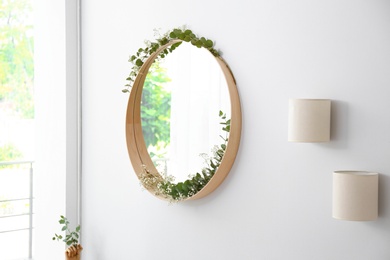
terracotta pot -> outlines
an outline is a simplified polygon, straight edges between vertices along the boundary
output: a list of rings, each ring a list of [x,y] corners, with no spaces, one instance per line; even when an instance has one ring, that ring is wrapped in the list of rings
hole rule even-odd
[[[80,260],[81,256],[81,252],[83,249],[83,247],[79,244],[77,245],[73,245],[66,249],[65,254],[65,259],[68,260]]]

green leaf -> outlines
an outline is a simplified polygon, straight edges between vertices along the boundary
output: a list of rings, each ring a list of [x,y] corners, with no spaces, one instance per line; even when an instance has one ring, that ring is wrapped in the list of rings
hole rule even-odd
[[[167,44],[168,43],[168,39],[167,38],[163,38],[160,40],[160,44],[163,45]]]
[[[178,34],[178,39],[183,40],[184,40],[185,36],[184,34],[180,34],[179,36]]]
[[[208,48],[212,48],[214,44],[213,41],[209,40],[208,39],[205,43],[205,47]]]
[[[187,184],[185,183],[182,184],[182,189],[183,191],[188,193],[189,189]]]
[[[217,166],[212,162],[214,161],[210,160],[210,165],[214,170]]]
[[[183,184],[184,183],[180,182],[176,184],[175,189],[178,193],[182,193],[183,189]]]
[[[176,47],[175,48],[179,47],[182,43],[183,42],[179,42],[172,44],[172,47]]]
[[[174,28],[174,31],[176,35],[180,35],[184,33],[183,32],[181,29],[176,28],[175,30]]]
[[[131,62],[135,60],[137,57],[134,55],[132,55],[130,59]]]
[[[136,65],[140,67],[141,66],[143,65],[143,61],[139,59],[136,60]]]

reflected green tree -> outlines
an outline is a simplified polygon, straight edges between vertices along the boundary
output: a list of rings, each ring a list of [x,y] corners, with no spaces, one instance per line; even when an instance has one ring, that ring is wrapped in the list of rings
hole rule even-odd
[[[155,61],[151,67],[145,80],[142,96],[141,110],[142,128],[145,142],[151,157],[163,157],[165,153],[165,149],[170,142],[170,126],[171,104],[171,91],[167,88],[166,83],[170,82],[170,78],[167,76],[166,69],[162,67],[158,61]]]

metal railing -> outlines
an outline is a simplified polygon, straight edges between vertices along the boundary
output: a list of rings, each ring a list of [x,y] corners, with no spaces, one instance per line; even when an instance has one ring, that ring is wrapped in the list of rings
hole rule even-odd
[[[0,200],[0,203],[5,203],[25,200],[29,200],[29,208],[28,213],[11,214],[7,215],[0,216],[0,218],[13,218],[23,216],[28,216],[28,223],[29,223],[27,228],[17,228],[6,230],[0,231],[0,234],[4,233],[15,232],[24,230],[28,230],[28,236],[29,234],[28,243],[28,259],[32,259],[33,237],[33,198],[34,200],[33,193],[33,161],[16,161],[12,162],[0,162],[0,167],[3,166],[28,165],[29,167],[29,186],[28,197],[16,198]]]

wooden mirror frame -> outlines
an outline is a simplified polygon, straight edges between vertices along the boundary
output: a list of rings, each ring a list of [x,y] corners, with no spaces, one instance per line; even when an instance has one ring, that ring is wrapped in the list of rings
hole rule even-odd
[[[144,167],[153,173],[159,174],[147,150],[143,135],[141,121],[141,105],[142,91],[146,77],[151,66],[158,55],[173,44],[182,40],[173,40],[162,46],[147,59],[141,67],[130,92],[130,96],[128,102],[126,118],[126,136],[128,152],[134,171],[139,179]],[[231,112],[231,123],[227,146],[220,165],[208,183],[198,192],[192,196],[183,200],[193,200],[203,198],[215,190],[223,181],[228,174],[233,164],[237,154],[240,142],[242,121],[239,95],[234,77],[229,67],[220,56],[215,57],[225,77],[227,84],[230,98]],[[162,199],[166,200],[166,198],[160,195],[156,195],[155,191],[147,189],[154,195]]]

